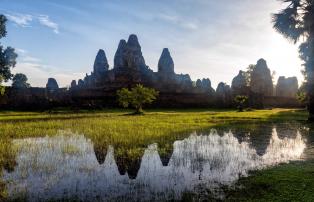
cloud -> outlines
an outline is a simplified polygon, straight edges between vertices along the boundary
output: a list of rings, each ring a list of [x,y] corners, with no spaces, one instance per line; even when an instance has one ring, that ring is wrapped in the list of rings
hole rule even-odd
[[[14,49],[18,52],[16,53],[23,55],[27,53],[27,51],[23,49],[18,48]]]
[[[59,34],[59,25],[51,20],[50,19],[48,15],[39,15],[38,18],[40,24],[49,28],[50,28],[55,32],[53,33]]]
[[[18,13],[14,13],[12,14],[5,14],[7,18],[11,21],[16,25],[22,27],[31,27],[31,23],[35,21],[36,21],[41,25],[49,28],[53,30],[54,33],[59,34],[59,26],[56,22],[52,21],[48,15],[34,15]]]
[[[177,25],[183,28],[191,30],[195,30],[199,28],[198,27],[197,23],[186,19],[181,19],[183,18],[175,15],[161,14],[157,17],[160,19],[169,23]]]
[[[40,62],[41,60],[35,57],[29,56],[25,56],[23,59],[23,61],[28,62]]]
[[[28,14],[6,14],[6,17],[17,25],[23,27],[30,27],[30,24],[33,20],[33,16]]]

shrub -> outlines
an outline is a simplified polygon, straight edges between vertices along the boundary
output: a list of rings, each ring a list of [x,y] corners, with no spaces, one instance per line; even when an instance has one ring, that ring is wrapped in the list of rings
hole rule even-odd
[[[151,104],[157,97],[159,93],[159,92],[154,89],[145,87],[142,85],[138,84],[130,90],[126,88],[117,91],[118,101],[120,105],[126,108],[130,106],[130,105],[136,109],[135,114],[141,114],[143,113],[143,109],[142,109],[144,104]]]

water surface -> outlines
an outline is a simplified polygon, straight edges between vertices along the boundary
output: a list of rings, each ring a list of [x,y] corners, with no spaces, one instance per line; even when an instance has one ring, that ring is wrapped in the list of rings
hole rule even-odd
[[[31,201],[37,201],[75,199],[82,201],[145,201],[180,200],[187,193],[193,193],[200,199],[210,197],[223,199],[224,195],[222,187],[233,185],[239,178],[247,176],[249,171],[261,169],[296,160],[305,160],[309,152],[307,152],[312,146],[308,140],[308,129],[303,127],[293,127],[285,125],[272,126],[267,125],[242,130],[229,128],[213,130],[207,133],[193,133],[185,139],[174,141],[172,152],[165,156],[160,156],[158,147],[155,143],[147,146],[141,159],[127,168],[117,160],[114,146],[109,146],[103,157],[95,147],[94,143],[82,134],[75,134],[68,131],[60,131],[55,137],[30,138],[13,140],[13,145],[17,150],[14,169],[4,170],[2,177],[5,183],[9,199],[22,198]]]

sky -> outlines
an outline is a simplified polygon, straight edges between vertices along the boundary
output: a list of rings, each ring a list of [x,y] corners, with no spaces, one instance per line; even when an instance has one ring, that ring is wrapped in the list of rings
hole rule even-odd
[[[31,85],[35,87],[45,86],[49,77],[55,77],[61,87],[69,86],[72,80],[77,80],[84,77],[86,73],[91,74],[95,57],[99,49],[104,49],[111,68],[113,67],[113,59],[120,39],[127,39],[130,34],[137,34],[146,63],[152,70],[157,71],[157,64],[163,48],[169,48],[175,64],[175,73],[189,74],[194,81],[200,78],[210,78],[213,88],[221,81],[231,84],[233,77],[237,75],[240,70],[244,70],[251,64],[256,64],[258,59],[264,58],[271,70],[276,72],[275,81],[276,83],[278,76],[297,76],[300,84],[303,79],[301,72],[302,68],[302,62],[298,56],[298,45],[290,42],[272,28],[271,15],[284,8],[285,4],[275,0],[141,0],[0,0],[0,13],[5,14],[9,20],[7,24],[8,36],[0,40],[2,45],[14,47],[19,55],[17,64],[12,72],[26,74]]]

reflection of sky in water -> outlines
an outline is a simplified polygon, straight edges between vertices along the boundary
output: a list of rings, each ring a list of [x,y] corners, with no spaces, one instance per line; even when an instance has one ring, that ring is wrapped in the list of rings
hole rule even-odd
[[[256,149],[252,148],[249,139],[240,143],[236,137],[230,132],[220,136],[214,130],[207,136],[198,136],[194,133],[188,138],[174,143],[173,153],[167,166],[163,166],[155,143],[150,145],[145,151],[136,179],[132,180],[126,175],[120,175],[114,156],[114,147],[109,147],[104,163],[99,165],[94,152],[93,143],[82,135],[69,134],[65,133],[54,137],[34,138],[15,140],[13,144],[20,149],[16,160],[18,164],[12,173],[4,172],[4,177],[10,197],[23,196],[33,201],[41,201],[45,199],[57,199],[76,198],[93,201],[102,199],[107,200],[151,200],[180,199],[183,192],[194,192],[198,193],[199,189],[208,189],[218,196],[220,185],[231,185],[241,176],[246,176],[248,171],[265,167],[292,160],[296,160],[300,158],[306,146],[299,132],[293,137],[279,138],[276,129],[273,129],[270,140],[263,155],[258,155]]]

